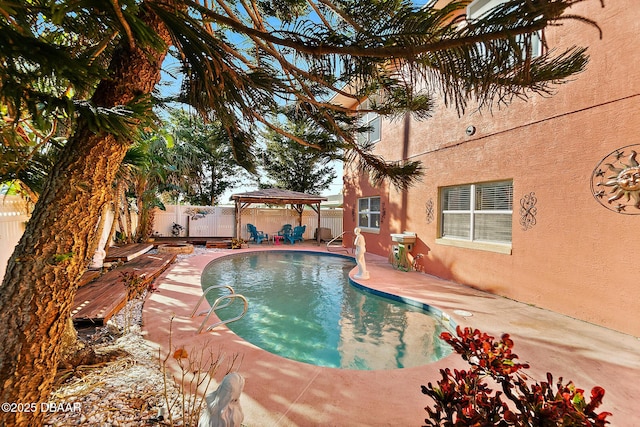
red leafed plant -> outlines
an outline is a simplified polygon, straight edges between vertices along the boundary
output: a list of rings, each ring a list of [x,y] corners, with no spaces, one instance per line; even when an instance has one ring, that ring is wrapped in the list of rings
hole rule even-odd
[[[441,333],[441,338],[451,345],[471,367],[468,371],[444,369],[440,371],[442,378],[435,386],[430,383],[422,388],[422,392],[434,400],[435,406],[424,408],[428,412],[425,427],[492,426],[531,426],[568,427],[587,426],[600,427],[608,424],[607,417],[612,414],[608,412],[595,413],[596,408],[601,405],[605,390],[597,386],[592,389],[589,403],[585,399],[583,390],[576,388],[571,381],[563,385],[561,376],[554,388],[552,375],[548,373],[546,382],[527,384],[528,377],[521,370],[529,368],[528,364],[515,362],[518,356],[511,351],[514,345],[508,334],[504,334],[498,342],[493,337],[476,329],[457,327],[457,337],[447,332]],[[501,389],[494,392],[486,382],[489,376]]]

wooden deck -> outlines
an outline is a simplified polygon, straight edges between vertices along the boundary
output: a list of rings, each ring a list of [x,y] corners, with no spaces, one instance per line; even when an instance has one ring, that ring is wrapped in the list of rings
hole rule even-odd
[[[73,303],[72,314],[73,321],[77,324],[88,323],[102,325],[126,304],[127,291],[123,279],[123,273],[132,273],[143,279],[145,284],[149,284],[169,266],[176,258],[176,254],[145,254],[138,256],[133,260],[106,273],[78,289]]]
[[[227,249],[231,248],[231,239],[190,239],[185,242],[191,244],[195,246],[204,246],[207,248],[216,248]]]

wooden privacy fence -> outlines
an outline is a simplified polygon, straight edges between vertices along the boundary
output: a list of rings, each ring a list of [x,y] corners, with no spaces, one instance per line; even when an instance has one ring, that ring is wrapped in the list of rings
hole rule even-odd
[[[224,207],[167,205],[165,211],[157,211],[155,216],[154,231],[157,235],[165,237],[171,236],[174,223],[182,226],[181,237],[233,237],[235,228],[234,207]],[[27,203],[18,196],[0,196],[0,283],[4,276],[7,263],[25,229],[25,224],[30,216]],[[298,215],[295,210],[285,207],[263,208],[265,207],[245,208],[242,213],[242,237],[248,240],[249,236],[246,227],[247,222],[255,225],[258,229],[270,235],[280,230],[284,224],[298,225]],[[343,232],[342,209],[321,209],[320,227],[330,229],[332,237],[338,236]],[[317,213],[310,209],[304,209],[302,217],[302,225],[307,225],[304,239],[313,239],[317,225]],[[132,221],[135,230],[136,215],[132,212]]]
[[[155,216],[154,231],[160,236],[171,236],[174,223],[184,227],[179,236],[186,237],[233,237],[235,224],[234,207],[188,206],[168,205],[165,211],[157,211]],[[249,236],[245,224],[250,223],[256,226],[258,230],[271,234],[281,229],[284,224],[298,225],[298,215],[295,210],[284,207],[265,208],[261,207],[249,208],[242,210],[242,220],[243,228],[241,237],[248,239]],[[334,238],[342,233],[342,209],[321,209],[320,226],[324,228],[329,228]],[[313,239],[317,223],[317,215],[312,209],[304,209],[302,217],[302,224],[307,226],[304,239]]]
[[[13,252],[25,229],[25,224],[30,217],[27,203],[18,196],[0,196],[0,283],[4,277],[8,260]]]

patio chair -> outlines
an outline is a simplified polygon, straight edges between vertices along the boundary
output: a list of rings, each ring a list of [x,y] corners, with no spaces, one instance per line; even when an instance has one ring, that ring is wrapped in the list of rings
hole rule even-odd
[[[297,241],[304,242],[303,235],[306,229],[306,225],[302,225],[304,226],[296,226],[291,234],[287,236],[285,236],[285,239],[289,241],[292,245],[293,244]]]
[[[277,232],[278,235],[283,237],[292,234],[292,225],[290,224],[286,224],[284,225],[283,225],[281,230]]]
[[[247,224],[247,228],[251,237],[251,238],[256,244],[260,244],[263,240],[267,240],[268,242],[268,235],[266,234],[262,231],[258,231],[256,227],[252,224]]]

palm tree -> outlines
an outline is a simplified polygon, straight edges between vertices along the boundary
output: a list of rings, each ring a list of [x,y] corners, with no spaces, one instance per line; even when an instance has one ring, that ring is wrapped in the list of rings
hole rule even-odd
[[[78,281],[99,240],[96,226],[104,205],[109,202],[112,183],[137,130],[153,126],[152,95],[160,79],[161,66],[169,50],[183,63],[182,101],[191,104],[205,119],[218,121],[228,137],[236,160],[249,171],[255,170],[254,135],[263,126],[302,144],[313,145],[277,127],[274,115],[282,103],[292,103],[311,120],[337,136],[347,159],[354,159],[376,179],[386,177],[401,187],[412,184],[420,164],[386,162],[357,143],[353,136],[358,127],[352,111],[326,101],[333,92],[357,101],[376,93],[372,109],[385,115],[410,113],[427,118],[435,90],[443,93],[447,102],[462,111],[473,98],[486,105],[533,93],[550,93],[553,85],[582,70],[588,61],[581,47],[561,52],[550,51],[533,59],[527,35],[570,17],[564,10],[582,0],[531,1],[513,0],[478,21],[461,24],[467,0],[453,0],[438,8],[435,0],[418,9],[409,1],[305,0],[228,1],[140,0],[75,2],[55,0],[0,2],[0,109],[5,123],[16,123],[22,116],[37,121],[54,113],[73,116],[71,134],[50,172],[25,232],[8,264],[0,294],[0,335],[4,338],[0,358],[0,402],[43,402],[49,397],[61,348],[60,340],[69,316]],[[42,413],[0,413],[0,425],[25,426],[41,423]]]
[[[163,191],[168,172],[168,157],[167,148],[164,140],[152,134],[143,134],[128,150],[122,163],[116,179],[114,198],[116,205],[114,223],[118,220],[120,229],[127,242],[137,241],[141,242],[150,236],[153,220],[153,209],[157,207],[164,209],[164,205],[160,199],[160,193]],[[130,199],[134,200],[138,221],[136,230],[132,229],[131,224]],[[123,213],[126,219],[120,218]]]
[[[138,225],[134,234],[137,242],[144,242],[150,236],[153,229],[154,216],[156,208],[164,210],[163,195],[175,191],[176,187],[173,182],[177,170],[181,169],[181,162],[176,161],[176,146],[168,141],[162,133],[152,132],[145,134],[127,154],[125,162],[134,149],[137,151],[139,160],[135,163],[135,167],[132,173],[131,190],[136,202],[136,209],[138,216]]]

